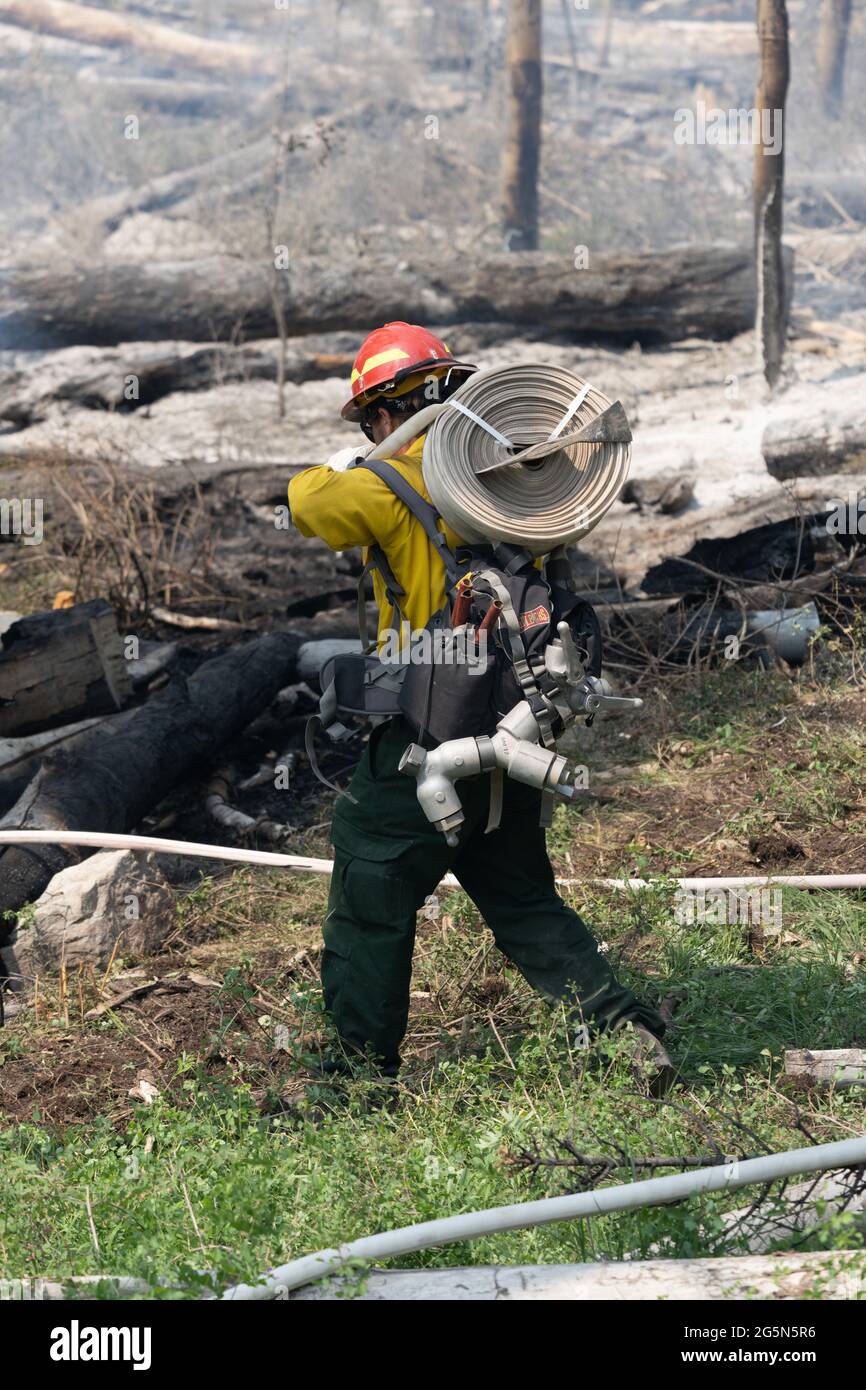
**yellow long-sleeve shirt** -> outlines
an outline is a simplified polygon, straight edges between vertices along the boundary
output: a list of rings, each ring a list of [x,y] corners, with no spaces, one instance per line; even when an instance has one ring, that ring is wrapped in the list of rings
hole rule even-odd
[[[420,523],[380,478],[364,467],[339,472],[323,466],[305,470],[290,481],[288,491],[292,520],[303,536],[319,536],[331,549],[339,551],[363,546],[365,562],[369,547],[376,543],[383,551],[398,582],[406,593],[400,601],[402,613],[413,631],[423,629],[431,616],[445,604],[446,584],[442,560],[437,556]],[[424,438],[423,434],[402,452],[388,460],[427,501],[432,501],[424,483],[421,464]],[[392,612],[381,576],[373,571],[374,594],[379,608],[378,635],[380,644],[392,623]],[[452,550],[462,543],[459,537],[443,521],[439,524]]]

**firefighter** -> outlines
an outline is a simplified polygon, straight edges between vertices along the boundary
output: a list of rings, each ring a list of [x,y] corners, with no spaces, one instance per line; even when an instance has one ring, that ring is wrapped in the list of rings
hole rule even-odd
[[[468,779],[460,788],[466,819],[457,848],[450,848],[419,808],[414,780],[398,771],[399,758],[416,735],[400,716],[373,729],[346,796],[338,799],[331,827],[335,855],[321,966],[325,1003],[348,1055],[374,1059],[383,1076],[396,1077],[407,1020],[417,911],[448,870],[454,873],[488,925],[500,950],[544,997],[568,1002],[578,1023],[600,1032],[631,1025],[633,1048],[653,1074],[655,1090],[665,1087],[673,1072],[661,1040],[665,1026],[660,1015],[620,984],[582,918],[559,898],[539,819],[541,792],[505,778],[500,826],[487,835],[489,778]],[[351,468],[358,448],[337,454],[328,465],[307,469],[289,483],[289,500],[293,523],[305,537],[317,536],[334,550],[379,546],[404,593],[400,608],[412,631],[421,630],[446,599],[443,565],[419,522],[383,481],[366,468]],[[421,326],[394,321],[369,334],[357,356],[342,417],[357,424],[375,446],[422,408],[449,395],[475,367],[455,360],[445,344]],[[423,433],[388,461],[429,501],[422,473]],[[373,570],[381,642],[392,620],[383,578]],[[462,543],[447,525],[440,523],[452,551]]]

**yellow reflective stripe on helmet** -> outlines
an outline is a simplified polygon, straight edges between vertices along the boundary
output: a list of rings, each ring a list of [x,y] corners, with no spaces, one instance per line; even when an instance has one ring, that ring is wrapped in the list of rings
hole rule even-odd
[[[361,375],[363,375],[379,366],[384,365],[390,362],[400,360],[411,360],[409,353],[402,349],[396,347],[374,355],[367,359],[363,366]]]

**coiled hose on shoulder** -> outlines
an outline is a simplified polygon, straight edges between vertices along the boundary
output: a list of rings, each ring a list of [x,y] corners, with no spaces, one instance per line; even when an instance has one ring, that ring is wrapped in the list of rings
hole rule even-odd
[[[405,422],[367,457],[388,458],[426,429],[422,471],[427,489],[441,516],[464,541],[477,543],[504,542],[522,546],[538,556],[579,540],[595,527],[615,501],[627,477],[630,461],[630,443],[575,441],[574,436],[612,405],[608,397],[567,369],[535,363],[523,364],[473,373],[446,402],[431,404]]]
[[[429,430],[423,454],[424,480],[434,504],[451,527],[468,542],[505,542],[522,546],[537,556],[578,541],[597,525],[619,494],[628,473],[631,447],[627,442],[577,442],[573,436],[606,410],[612,402],[593,386],[562,367],[530,363],[472,374],[446,403]]]

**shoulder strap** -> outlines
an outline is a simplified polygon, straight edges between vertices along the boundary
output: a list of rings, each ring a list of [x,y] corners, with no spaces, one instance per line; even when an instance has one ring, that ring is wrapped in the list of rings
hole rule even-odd
[[[368,548],[368,559],[359,577],[357,588],[357,605],[359,632],[362,648],[365,653],[375,649],[376,642],[370,640],[367,621],[366,606],[365,583],[367,575],[374,570],[378,571],[384,583],[386,595],[392,609],[393,620],[399,632],[402,627],[403,616],[399,600],[405,596],[405,591],[396,579],[384,553],[379,546],[375,545]]]
[[[439,513],[390,463],[380,459],[359,459],[355,466],[369,469],[387,485],[419,522],[442,560],[450,586],[456,583],[462,573],[456,558],[448,546],[446,538],[438,526]]]

